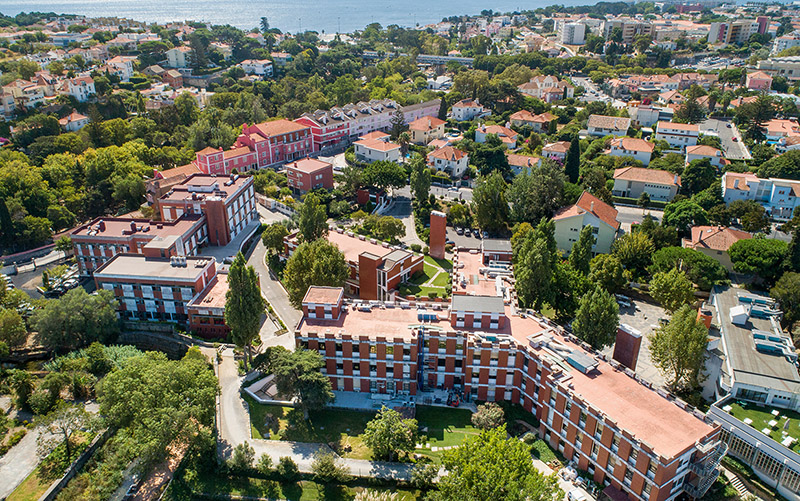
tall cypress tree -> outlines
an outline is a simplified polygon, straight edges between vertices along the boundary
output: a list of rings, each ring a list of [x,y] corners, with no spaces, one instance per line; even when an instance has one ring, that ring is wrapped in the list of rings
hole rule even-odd
[[[565,174],[569,177],[569,182],[574,184],[578,182],[579,177],[580,159],[580,145],[577,135],[572,139],[565,161]]]
[[[230,267],[228,275],[228,283],[229,289],[226,294],[225,317],[226,324],[231,328],[232,338],[235,344],[244,349],[246,354],[245,363],[246,369],[250,358],[250,347],[259,334],[262,315],[265,311],[265,305],[261,293],[258,277],[253,267],[248,265],[241,251],[236,257]]]
[[[447,110],[448,108],[446,98],[444,95],[440,98],[440,105],[438,113],[438,118],[441,120],[446,120],[447,118]]]
[[[4,198],[0,198],[0,247],[9,248],[14,241],[14,230],[12,221]]]

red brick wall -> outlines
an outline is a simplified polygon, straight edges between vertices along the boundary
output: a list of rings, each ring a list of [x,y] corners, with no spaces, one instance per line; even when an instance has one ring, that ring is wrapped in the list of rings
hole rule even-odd
[[[359,255],[359,279],[360,299],[373,300],[378,299],[377,272],[377,268],[382,260],[374,259],[364,255]]]
[[[442,214],[438,214],[434,212],[430,217],[429,255],[437,259],[443,259],[445,255],[446,229],[446,217]]]

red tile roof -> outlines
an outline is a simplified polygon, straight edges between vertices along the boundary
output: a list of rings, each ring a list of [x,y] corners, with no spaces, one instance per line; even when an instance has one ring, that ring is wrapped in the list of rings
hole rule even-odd
[[[435,117],[422,117],[416,120],[415,120],[409,124],[409,129],[414,130],[427,131],[432,130],[444,124],[446,122]]]
[[[294,169],[309,174],[328,168],[332,168],[332,164],[317,159],[305,158],[289,164],[288,164],[286,169]]]
[[[740,240],[753,238],[751,234],[746,232],[728,227],[712,226],[696,226],[691,228],[691,240],[684,238],[683,245],[685,247],[696,249],[701,248],[707,248],[713,250],[726,251],[736,242]]]
[[[466,153],[452,146],[445,146],[434,151],[428,154],[428,158],[439,158],[448,161],[457,161],[466,156]]]
[[[255,125],[256,128],[266,137],[281,135],[306,129],[309,127],[284,119],[274,120],[275,121],[266,122]]]
[[[626,150],[642,152],[652,153],[654,149],[654,144],[642,139],[637,138],[621,137],[622,138],[613,139],[610,143],[612,147],[617,147]]]
[[[586,213],[590,213],[594,215],[602,221],[616,230],[620,228],[620,224],[617,220],[618,211],[595,196],[585,191],[575,204],[561,209],[554,215],[553,220],[565,219]]]
[[[634,167],[617,168],[614,172],[613,178],[618,179],[631,181],[644,182],[667,185],[674,185],[681,186],[681,181],[679,176],[667,171],[662,170]]]

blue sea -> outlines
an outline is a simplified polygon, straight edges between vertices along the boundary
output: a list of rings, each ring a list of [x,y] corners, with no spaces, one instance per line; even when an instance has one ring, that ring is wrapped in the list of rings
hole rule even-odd
[[[523,2],[516,0],[471,0],[449,1],[425,0],[373,0],[369,1],[349,0],[88,0],[0,0],[0,13],[8,15],[34,11],[74,14],[96,17],[117,16],[141,21],[161,23],[190,20],[232,25],[245,30],[258,27],[261,17],[268,17],[271,26],[291,33],[308,30],[329,33],[345,33],[360,29],[373,22],[386,26],[393,24],[408,27],[439,22],[442,18],[455,15],[478,14],[486,8],[499,12],[509,12],[525,9],[534,9],[554,3],[569,5],[593,4],[594,0],[538,0]]]

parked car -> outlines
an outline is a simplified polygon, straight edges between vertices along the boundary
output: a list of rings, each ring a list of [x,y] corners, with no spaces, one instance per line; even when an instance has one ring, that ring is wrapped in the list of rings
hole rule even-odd
[[[631,303],[627,301],[623,300],[617,300],[618,305],[623,308],[629,308],[631,307]]]
[[[489,235],[488,231],[483,231],[483,238],[485,239],[489,238]]]
[[[460,227],[456,228],[456,233],[459,235],[463,235],[464,233],[464,229]]]
[[[471,230],[468,228],[464,230],[464,235],[467,236],[471,236]]]

